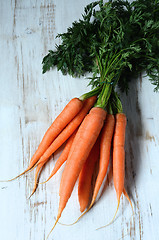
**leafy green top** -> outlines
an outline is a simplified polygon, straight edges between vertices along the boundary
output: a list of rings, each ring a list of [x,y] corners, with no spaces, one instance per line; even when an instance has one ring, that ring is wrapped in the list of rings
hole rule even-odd
[[[151,81],[155,86],[155,90],[159,90],[159,0],[136,0],[131,3],[125,0],[110,0],[105,3],[101,0],[100,1],[94,2],[86,6],[82,18],[78,21],[73,22],[72,27],[68,28],[67,32],[56,36],[61,38],[62,42],[60,45],[56,45],[55,51],[50,50],[48,55],[43,58],[43,73],[56,66],[58,70],[61,70],[63,74],[69,74],[75,77],[84,75],[87,72],[91,72],[92,76],[90,80],[91,87],[98,87],[105,83],[115,86],[118,82],[119,87],[124,91],[127,91],[129,82],[133,76],[137,76],[141,71],[145,71]]]

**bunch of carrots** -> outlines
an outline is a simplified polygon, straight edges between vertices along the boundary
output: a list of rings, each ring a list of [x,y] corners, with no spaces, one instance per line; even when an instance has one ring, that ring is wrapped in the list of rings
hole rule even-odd
[[[64,144],[66,144],[50,175],[45,183],[54,176],[61,166],[65,163],[64,170],[62,174],[59,192],[60,199],[57,217],[51,232],[57,224],[74,188],[76,182],[78,179],[78,193],[81,215],[76,222],[94,205],[101,186],[107,174],[111,151],[112,149],[113,172],[113,177],[114,185],[117,197],[117,209],[111,223],[114,219],[117,213],[119,207],[121,195],[124,194],[133,209],[133,206],[124,186],[125,170],[125,153],[124,149],[126,125],[127,120],[122,108],[121,102],[116,90],[117,85],[122,90],[127,92],[129,80],[145,71],[151,82],[155,85],[155,91],[159,90],[159,0],[154,1],[144,0],[135,0],[131,2],[124,0],[99,0],[91,3],[85,7],[83,17],[78,21],[73,22],[72,27],[68,28],[67,32],[56,36],[61,38],[61,44],[57,45],[54,51],[50,50],[47,56],[43,57],[43,73],[55,67],[64,74],[68,74],[74,77],[80,77],[87,73],[92,73],[90,83],[92,90],[84,94],[78,98],[74,98],[70,101],[48,129],[31,160],[26,170],[14,179],[36,168],[35,175],[35,182],[31,195],[35,193],[38,183],[38,177],[43,167],[49,160],[52,155],[56,151]],[[97,162],[99,167],[93,191],[92,197],[90,202],[91,190],[91,183]]]
[[[36,167],[34,188],[31,195],[36,191],[39,174],[44,164],[48,162],[52,154],[64,144],[65,146],[51,173],[46,182],[51,179],[65,162],[65,166],[61,180],[59,193],[60,197],[58,213],[55,223],[50,233],[57,224],[74,188],[75,184],[78,178],[78,194],[80,209],[82,213],[76,222],[92,207],[96,200],[100,188],[107,173],[110,159],[110,153],[112,148],[113,172],[113,179],[117,197],[117,209],[113,219],[110,223],[114,220],[118,210],[122,193],[126,196],[133,210],[131,201],[124,186],[125,170],[125,153],[124,149],[126,125],[127,120],[122,108],[122,104],[116,91],[116,86],[127,93],[128,87],[128,83],[131,78],[140,74],[144,71],[155,86],[155,91],[159,90],[159,0],[154,1],[144,0],[135,0],[131,2],[124,0],[99,0],[91,3],[85,7],[83,16],[79,21],[75,21],[66,33],[57,35],[61,38],[61,44],[57,45],[55,51],[50,50],[47,56],[43,57],[43,73],[55,67],[64,74],[68,74],[74,77],[80,77],[87,73],[92,73],[90,84],[93,90],[84,94],[78,98],[74,98],[70,101],[48,129],[45,134],[35,153],[31,159],[28,168],[22,173],[11,180],[15,179],[32,170]],[[99,166],[91,201],[90,200],[91,182],[97,161]]]
[[[116,191],[118,204],[117,209],[118,209],[122,193],[124,194],[132,206],[131,200],[129,198],[124,187],[125,157],[124,145],[125,139],[126,121],[126,117],[121,108],[121,103],[116,93],[110,90],[110,86],[103,86],[104,91],[92,91],[83,95],[79,98],[74,98],[69,102],[47,130],[35,153],[31,159],[28,168],[22,173],[11,180],[15,179],[30,171],[36,167],[35,176],[35,184],[31,195],[34,193],[37,187],[37,183],[38,175],[44,164],[48,162],[52,154],[65,143],[66,143],[64,148],[51,173],[46,182],[59,170],[62,165],[66,162],[62,175],[59,192],[60,199],[58,212],[56,221],[50,232],[51,232],[59,220],[64,209],[70,197],[76,182],[78,178],[78,196],[80,207],[80,211],[83,212],[82,216],[92,207],[96,199],[97,195],[107,173],[109,163],[111,147],[113,147],[113,176],[115,189]],[[92,199],[90,204],[91,182],[97,161],[99,161],[99,169],[94,188]],[[118,98],[116,109],[111,104],[112,94]],[[106,94],[101,103],[101,95]],[[113,113],[113,109],[117,111],[114,115]]]

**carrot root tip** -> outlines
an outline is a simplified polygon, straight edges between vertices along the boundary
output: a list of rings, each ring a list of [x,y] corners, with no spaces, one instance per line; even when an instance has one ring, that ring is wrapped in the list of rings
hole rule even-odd
[[[112,224],[114,221],[118,211],[120,203],[120,199],[119,198],[117,208],[113,218],[109,223],[96,229],[97,230],[102,229],[100,228],[104,228]]]
[[[60,217],[57,217],[55,222],[52,228],[48,234],[46,238],[46,240],[47,240],[54,229],[58,222]]]
[[[35,164],[33,167],[29,168],[29,167],[23,172],[18,175],[17,176],[7,180],[0,180],[0,182],[10,182],[17,179],[18,178],[22,176],[26,173],[28,173],[32,171],[36,166]]]
[[[44,184],[48,182],[51,178],[50,176],[48,179],[43,182],[39,183],[40,184]]]
[[[29,197],[28,196],[28,201],[30,199],[35,192],[36,190],[36,188],[34,189],[33,190]]]
[[[132,217],[134,215],[134,211],[133,206],[131,200],[128,195],[124,187],[123,193],[127,199],[131,207],[132,211]]]
[[[93,201],[85,212],[82,213],[77,219],[77,220],[72,223],[68,224],[63,223],[59,222],[58,223],[65,226],[71,226],[77,223],[86,213],[90,210],[94,203],[94,201]]]

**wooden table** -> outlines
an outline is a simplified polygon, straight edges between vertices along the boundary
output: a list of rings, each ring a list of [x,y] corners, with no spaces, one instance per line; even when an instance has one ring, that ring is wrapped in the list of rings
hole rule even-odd
[[[0,0],[0,47],[1,51],[0,64],[0,179],[8,179],[23,171],[27,166],[44,133],[51,123],[72,97],[77,97],[88,90],[88,79],[84,78],[78,79],[63,75],[55,69],[42,75],[42,58],[47,54],[49,49],[54,49],[55,43],[59,43],[59,39],[55,39],[56,34],[66,31],[73,21],[79,19],[85,5],[91,2],[90,0],[77,1],[69,0],[42,0],[36,1]],[[158,162],[159,152],[159,113],[158,109],[159,95],[153,92],[153,87],[147,78],[141,77],[131,82],[129,95],[121,94],[124,110],[128,119],[126,138],[126,175],[125,186],[132,199],[135,213],[133,217],[131,209],[126,199],[122,196],[120,208],[115,222],[109,226],[100,230],[95,229],[107,223],[113,218],[117,203],[116,196],[113,185],[111,168],[100,193],[102,194],[97,203],[76,225],[68,226],[57,225],[50,238],[56,240],[95,240],[99,239],[116,240],[122,239],[141,240],[159,240],[159,209],[158,205],[159,183],[159,166]],[[58,193],[60,180],[63,168],[46,184],[38,186],[36,193],[28,200],[33,187],[34,171],[12,182],[0,182],[0,235],[2,240],[35,240],[44,239],[47,235],[54,223],[57,212],[59,198]],[[80,214],[77,195],[77,184],[61,218],[62,223],[72,223]],[[40,182],[47,178],[60,154],[60,149],[48,163],[41,174]]]

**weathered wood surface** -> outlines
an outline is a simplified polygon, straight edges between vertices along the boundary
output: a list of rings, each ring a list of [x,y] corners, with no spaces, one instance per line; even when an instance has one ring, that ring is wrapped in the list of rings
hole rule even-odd
[[[53,49],[55,44],[59,40],[55,38],[56,34],[65,31],[75,19],[79,19],[84,7],[90,0],[77,1],[69,0],[32,0],[25,1],[15,0],[0,0],[0,47],[1,51],[0,66],[0,179],[8,179],[23,171],[28,165],[29,161],[44,133],[54,119],[72,97],[79,96],[86,91],[88,81],[84,79],[74,79],[54,70],[42,75],[41,64],[42,59],[49,49]],[[132,211],[127,201],[123,196],[116,220],[112,225],[98,231],[96,228],[108,223],[113,216],[117,205],[116,197],[113,185],[111,169],[103,187],[102,195],[96,205],[76,225],[68,227],[58,224],[50,238],[56,240],[66,239],[73,240],[119,239],[144,240],[157,240],[159,235],[159,210],[158,205],[159,183],[159,166],[158,162],[159,150],[159,113],[158,109],[159,95],[153,92],[153,87],[146,78],[141,78],[131,83],[129,95],[122,95],[123,106],[128,118],[126,141],[126,181],[125,186],[133,201],[135,215],[131,217]],[[28,199],[33,187],[34,173],[30,173],[13,182],[5,183],[0,182],[0,234],[2,240],[35,240],[44,239],[53,225],[57,212],[59,196],[58,191],[63,166],[57,175],[45,185],[40,185],[32,198]],[[76,186],[74,191],[61,218],[61,222],[70,223],[76,219],[80,214],[78,203]],[[60,153],[60,150],[52,158],[41,174],[40,181],[45,180],[51,171]]]

